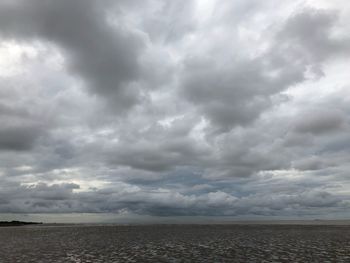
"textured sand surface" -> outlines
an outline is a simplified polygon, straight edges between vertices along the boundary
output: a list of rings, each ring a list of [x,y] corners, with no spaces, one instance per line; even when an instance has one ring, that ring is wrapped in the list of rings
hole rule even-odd
[[[34,227],[13,227],[0,229],[0,262],[119,262],[350,262],[350,226],[307,226],[285,225],[281,226],[257,225],[154,225],[152,226],[72,226],[48,227],[44,226]]]

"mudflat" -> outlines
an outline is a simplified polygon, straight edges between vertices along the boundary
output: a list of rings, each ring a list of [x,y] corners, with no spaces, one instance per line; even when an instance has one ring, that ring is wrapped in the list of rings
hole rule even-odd
[[[118,226],[114,225],[86,226],[41,226],[8,227],[0,229],[0,263],[13,262],[130,262],[350,262],[350,226],[302,225],[160,225]]]

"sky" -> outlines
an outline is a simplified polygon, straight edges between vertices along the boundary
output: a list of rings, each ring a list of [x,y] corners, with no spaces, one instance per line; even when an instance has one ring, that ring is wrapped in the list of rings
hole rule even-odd
[[[341,219],[350,217],[350,81],[349,77],[350,55],[350,3],[346,0],[301,0],[291,1],[269,0],[176,0],[117,0],[1,0],[0,8],[0,218],[28,217],[50,221],[111,221],[121,219],[146,219],[195,218],[264,219]]]

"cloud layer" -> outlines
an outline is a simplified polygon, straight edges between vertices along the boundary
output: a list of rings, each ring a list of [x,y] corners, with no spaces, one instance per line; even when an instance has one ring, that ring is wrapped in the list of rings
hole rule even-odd
[[[313,217],[345,217],[349,202],[350,101],[347,71],[350,52],[349,19],[350,7],[346,1],[299,1],[289,4],[273,1],[175,1],[92,1],[17,0],[0,2],[0,180],[0,213],[107,213],[160,216]]]

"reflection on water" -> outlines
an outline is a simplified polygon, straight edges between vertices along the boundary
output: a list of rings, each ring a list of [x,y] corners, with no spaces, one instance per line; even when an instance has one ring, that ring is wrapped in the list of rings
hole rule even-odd
[[[158,225],[156,226],[83,226],[49,227],[42,226],[30,227],[0,228],[0,263],[12,262],[136,262],[291,262],[350,262],[350,226],[301,226],[236,225]]]

